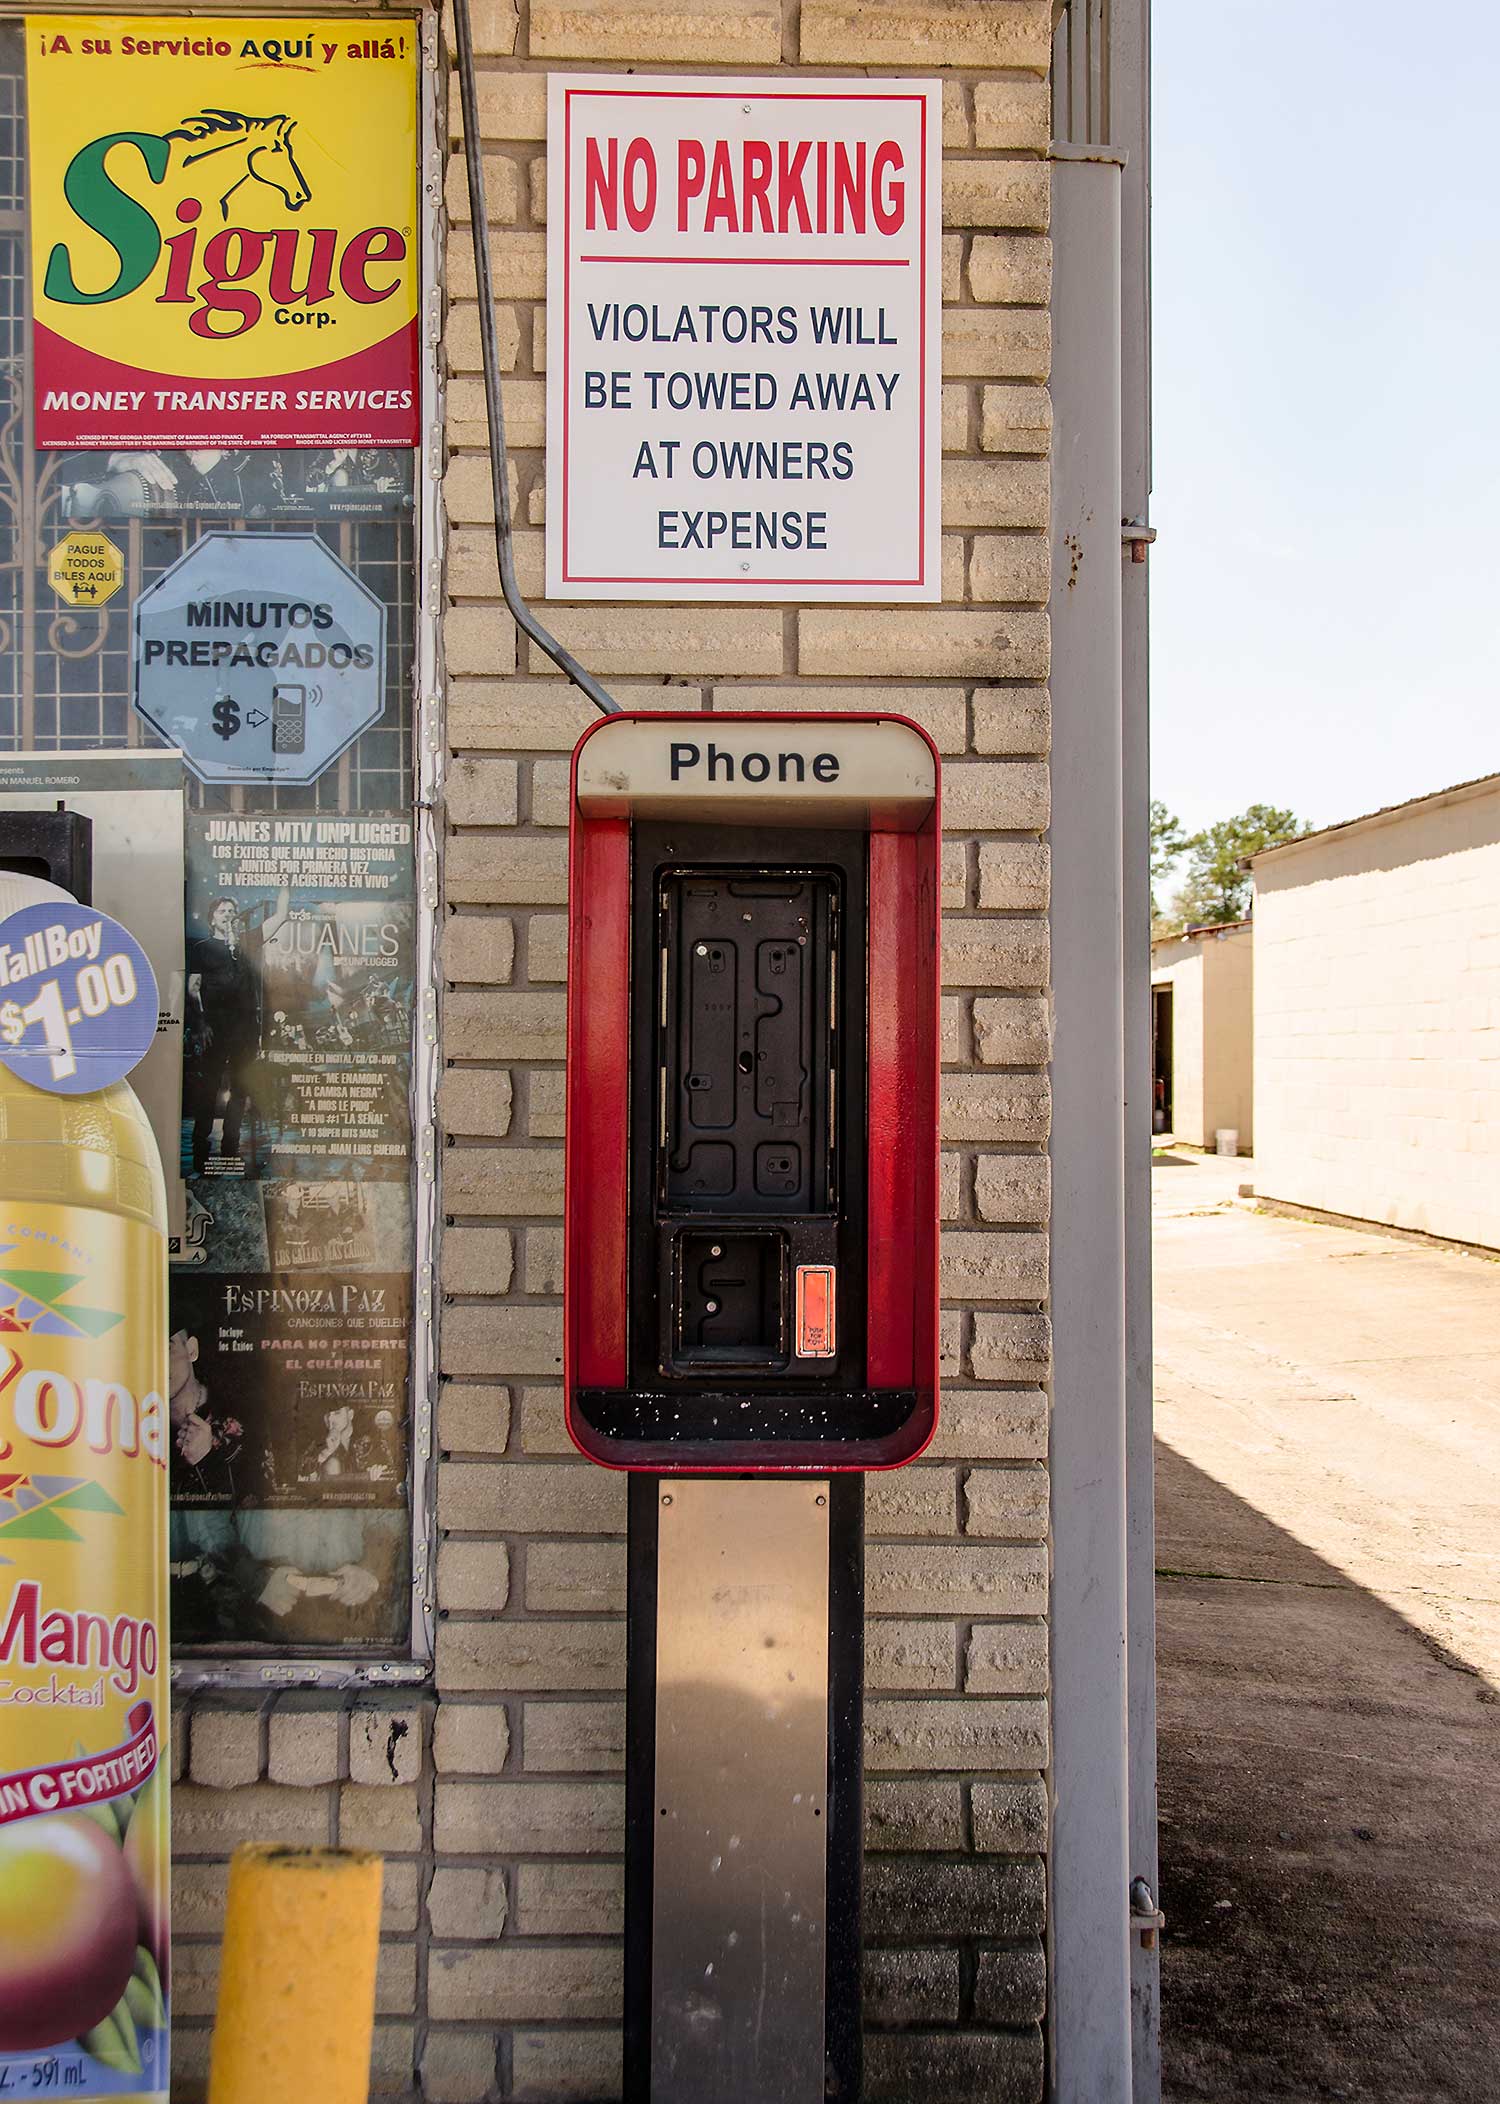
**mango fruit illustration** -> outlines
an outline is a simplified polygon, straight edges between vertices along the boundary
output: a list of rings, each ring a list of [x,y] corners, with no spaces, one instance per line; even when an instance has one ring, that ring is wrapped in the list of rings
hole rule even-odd
[[[96,1822],[76,1814],[24,1818],[0,1829],[0,2052],[28,2051],[55,2045],[90,2031],[110,2015],[132,1977],[137,1951],[139,1905],[125,1855]]]

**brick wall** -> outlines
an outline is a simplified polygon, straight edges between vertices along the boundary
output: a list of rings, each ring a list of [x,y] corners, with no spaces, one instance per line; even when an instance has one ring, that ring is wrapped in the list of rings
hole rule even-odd
[[[895,708],[927,726],[945,761],[943,1425],[923,1463],[869,1483],[867,1698],[867,2095],[871,2103],[1041,2098],[1047,1677],[1048,732],[1049,0],[531,0],[476,0],[480,95],[523,591],[542,597],[546,66],[933,71],[945,77],[943,604],[942,608],[556,607],[543,618],[631,707]],[[388,1853],[376,2090],[456,2104],[495,2098],[605,2100],[619,2095],[623,1829],[625,1485],[572,1454],[559,1393],[567,751],[595,713],[516,639],[495,576],[467,199],[459,154],[448,175],[446,705],[442,1300],[436,1697],[429,1700],[200,1705],[182,1734],[188,1780],[177,1801],[180,2010],[209,2016],[226,1854],[238,1838],[345,1839]],[[205,2030],[181,2034],[181,2096],[193,2096],[207,2045]]]
[[[1490,784],[1467,796],[1419,806],[1373,824],[1341,830],[1257,863],[1255,925],[1256,1189],[1261,1195],[1500,1249],[1500,821],[1500,785]]]

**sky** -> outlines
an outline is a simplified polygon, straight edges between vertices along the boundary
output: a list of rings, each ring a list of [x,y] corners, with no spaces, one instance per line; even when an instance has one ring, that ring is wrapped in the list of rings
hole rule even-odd
[[[1403,0],[1153,0],[1154,481],[1151,592],[1153,790],[1190,830],[1263,801],[1323,825],[1500,769],[1500,182],[1495,161],[1494,81],[1500,76],[1500,6],[1414,10]]]

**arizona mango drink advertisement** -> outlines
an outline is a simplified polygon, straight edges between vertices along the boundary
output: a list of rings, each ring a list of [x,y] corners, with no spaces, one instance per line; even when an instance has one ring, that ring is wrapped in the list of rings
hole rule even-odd
[[[68,15],[27,17],[27,92],[34,318],[36,445],[43,447],[414,445],[418,438],[417,326],[419,261],[417,230],[419,29],[411,19],[191,18]]]
[[[163,1184],[152,1131],[128,1086],[73,1097],[46,1093],[0,1068],[0,2098],[167,2099],[168,2081],[169,1828],[166,1485],[169,1446]]]

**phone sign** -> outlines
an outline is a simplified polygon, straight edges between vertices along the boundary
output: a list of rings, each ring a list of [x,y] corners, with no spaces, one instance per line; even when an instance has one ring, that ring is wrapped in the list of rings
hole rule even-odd
[[[796,1357],[805,1359],[834,1357],[836,1353],[835,1301],[836,1287],[835,1266],[805,1264],[796,1266],[795,1286]]]

